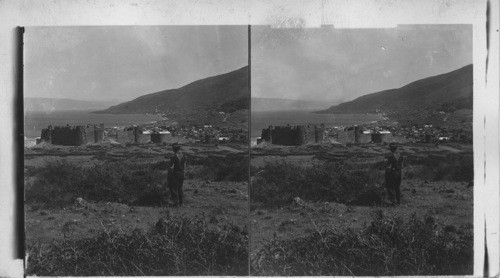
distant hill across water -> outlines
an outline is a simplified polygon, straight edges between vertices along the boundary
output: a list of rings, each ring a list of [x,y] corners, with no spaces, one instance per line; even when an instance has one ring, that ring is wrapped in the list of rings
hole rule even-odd
[[[381,91],[362,96],[354,100],[336,105],[324,110],[317,111],[316,113],[337,114],[368,113],[373,113],[377,111],[392,113],[397,112],[417,111],[426,109],[449,110],[472,109],[473,91],[473,66],[471,64],[457,70],[447,73],[418,80],[400,88]]]
[[[335,101],[321,100],[294,100],[290,99],[270,98],[263,98],[251,97],[251,107],[252,111],[262,112],[271,111],[284,111],[301,110],[299,111],[324,109],[331,105]]]
[[[117,103],[112,101],[86,101],[70,99],[50,98],[32,98],[28,97],[24,99],[24,113],[41,112],[46,112],[46,113],[62,111],[88,111],[93,110],[104,109],[108,107]]]
[[[157,111],[163,112],[192,111],[203,109],[210,109],[221,110],[227,112],[233,112],[244,109],[248,109],[250,99],[249,94],[248,77],[249,73],[248,66],[236,70],[228,73],[210,77],[195,81],[180,88],[166,90],[144,95],[133,100],[116,105],[93,113],[114,114],[124,114],[151,113]]]

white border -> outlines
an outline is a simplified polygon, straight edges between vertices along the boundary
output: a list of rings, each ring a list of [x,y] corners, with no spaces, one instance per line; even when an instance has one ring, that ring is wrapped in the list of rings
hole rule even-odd
[[[490,276],[499,275],[499,160],[499,45],[498,25],[499,3],[495,0],[491,0],[491,18],[490,51],[486,53],[486,10],[487,0],[340,0],[336,1],[318,0],[301,1],[291,0],[224,1],[220,0],[95,0],[51,0],[0,0],[0,116],[0,122],[4,132],[0,138],[0,174],[2,190],[0,197],[0,221],[4,224],[0,234],[0,258],[0,276],[22,277],[23,273],[21,260],[12,260],[12,238],[13,208],[14,176],[13,157],[13,103],[15,91],[14,68],[15,26],[120,25],[227,25],[268,24],[272,25],[314,27],[323,24],[333,24],[336,28],[371,27],[391,27],[400,24],[472,24],[474,40],[474,135],[475,181],[474,195],[475,259],[474,275],[482,276],[485,220],[488,228],[486,236],[489,248]],[[488,83],[486,84],[485,61],[488,53],[489,59]]]

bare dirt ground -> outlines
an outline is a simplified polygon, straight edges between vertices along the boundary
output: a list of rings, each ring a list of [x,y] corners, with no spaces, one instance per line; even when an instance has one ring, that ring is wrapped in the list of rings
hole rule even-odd
[[[146,230],[155,224],[158,219],[168,215],[172,216],[203,217],[214,224],[227,219],[241,227],[247,225],[247,187],[246,183],[228,182],[216,182],[206,183],[205,181],[187,180],[184,185],[185,203],[182,207],[172,207],[164,206],[160,207],[132,206],[116,203],[101,203],[87,202],[83,205],[75,205],[61,209],[34,209],[30,206],[26,206],[26,238],[28,245],[32,242],[47,242],[67,237],[88,237],[98,234],[103,231],[113,230],[130,231],[137,228]]]
[[[159,218],[169,216],[203,217],[215,226],[220,221],[228,221],[244,228],[248,225],[248,182],[214,181],[193,177],[185,179],[184,186],[184,205],[180,207],[171,207],[166,204],[159,206],[135,206],[118,203],[102,202],[93,202],[89,200],[61,208],[44,209],[37,206],[25,205],[25,227],[27,248],[34,244],[43,244],[70,237],[75,238],[90,237],[109,230],[131,231],[137,228],[146,230],[156,223]],[[25,168],[39,168],[55,161],[65,161],[87,167],[98,165],[107,161],[133,163],[152,163],[166,160],[171,155],[170,146],[166,146],[150,144],[142,145],[120,145],[106,143],[76,147],[71,147],[43,145],[25,149]],[[183,152],[191,156],[204,157],[211,155],[217,155],[222,156],[228,153],[248,153],[247,145],[229,144],[219,148],[212,145],[197,144],[183,147]],[[30,183],[34,178],[25,175],[25,182]],[[187,172],[197,167],[188,165]]]
[[[377,210],[381,210],[387,215],[399,215],[406,219],[413,213],[422,216],[431,216],[445,225],[451,224],[457,226],[473,223],[473,187],[469,182],[441,180],[435,181],[409,174],[414,166],[408,165],[408,168],[403,170],[403,180],[401,186],[402,201],[400,206],[395,207],[384,204],[379,206],[362,206],[348,205],[332,202],[312,202],[305,200],[299,204],[291,200],[289,205],[273,208],[251,201],[250,220],[250,256],[254,257],[266,242],[277,236],[285,238],[295,238],[309,234],[318,229],[330,227],[341,230],[352,228],[359,229],[371,222],[373,213]],[[385,160],[384,156],[389,152],[387,146],[373,144],[348,146],[324,144],[312,144],[298,147],[288,147],[268,145],[252,149],[251,164],[254,176],[268,162],[284,160],[290,163],[307,166],[328,161],[333,161],[351,163],[376,163]],[[425,157],[431,155],[446,155],[450,153],[472,152],[472,145],[451,144],[437,147],[427,144],[413,144],[400,147],[400,152],[417,157]],[[384,180],[379,180],[381,187]]]

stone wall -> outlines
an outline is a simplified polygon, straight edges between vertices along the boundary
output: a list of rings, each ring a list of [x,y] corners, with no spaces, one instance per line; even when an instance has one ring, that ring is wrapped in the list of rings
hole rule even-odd
[[[161,143],[158,139],[157,134],[151,134],[151,138],[150,142],[152,143],[159,144],[164,144],[169,145],[175,143],[183,144],[190,143],[194,143],[195,139],[192,138],[188,139],[182,136],[173,136],[169,134],[159,134],[162,135],[167,135],[165,136],[161,136]],[[217,142],[215,138],[212,143],[213,143]]]
[[[326,137],[325,134],[325,130],[324,125],[322,125],[319,127],[315,126],[315,142],[320,142],[324,141]]]
[[[85,126],[55,126],[52,130],[48,131],[52,134],[50,135],[51,139],[50,143],[56,145],[73,146],[77,146],[85,144]]]
[[[165,143],[169,142],[169,137],[172,137],[171,134],[166,134],[155,133],[151,134],[151,142],[158,144]]]
[[[95,142],[96,134],[94,126],[87,125],[84,129],[84,131],[83,135],[84,135],[83,140],[85,143],[83,144],[89,143],[93,143]]]
[[[116,132],[116,141],[119,143],[125,144],[128,143],[134,143],[135,141],[134,131],[132,130],[120,130]]]
[[[261,137],[262,140],[268,142],[272,142],[272,138],[271,134],[272,130],[272,126],[268,127],[270,128],[264,129],[262,130]]]
[[[385,142],[389,142],[404,143],[408,143],[409,141],[408,139],[403,136],[401,136],[389,135],[386,140]]]
[[[116,132],[116,141],[123,144],[130,143],[136,143],[143,144],[152,143],[161,144],[166,143],[164,144],[181,143],[186,143],[190,141],[181,136],[173,136],[170,134],[161,134],[157,133],[147,134],[140,133],[143,131],[139,128],[133,128],[135,129],[122,130]]]
[[[101,142],[104,140],[104,133],[105,131],[104,124],[100,124],[99,126],[94,126],[95,130],[94,133],[95,137],[95,141],[96,143]]]
[[[393,137],[392,133],[385,133],[381,134],[377,133],[373,133],[372,136],[372,141],[375,143],[382,143],[386,142],[387,143],[394,142],[394,135]]]
[[[371,143],[369,142],[377,143],[383,143],[398,142],[402,143],[408,141],[403,137],[399,137],[397,138],[390,133],[375,133],[365,134],[359,131],[359,129],[350,129],[352,130],[338,131],[337,141],[340,143]]]
[[[75,146],[83,145],[88,143],[92,143],[101,142],[104,136],[104,125],[102,124],[99,126],[90,125],[84,126],[85,125],[69,126],[56,126],[54,127],[50,126],[46,129],[42,129],[41,135],[41,139],[46,142],[56,145]]]
[[[278,126],[273,128],[271,132],[272,144],[281,145],[286,145],[290,146],[299,145],[303,142],[301,142],[300,132],[301,132],[297,127],[285,126]]]
[[[388,135],[387,134],[382,134],[376,133],[372,134],[372,141],[375,143],[383,143],[386,138],[384,138]]]
[[[139,144],[150,143],[151,141],[151,134],[143,134],[139,133],[135,135],[135,143],[141,143]]]
[[[44,141],[50,143],[52,142],[51,136],[52,138],[52,128],[50,125],[49,128],[45,129],[42,129],[41,134],[41,141]]]
[[[270,142],[273,144],[279,145],[296,146],[311,143],[319,142],[323,141],[325,137],[324,133],[324,126],[306,125],[299,125],[297,126],[279,126],[273,127],[271,126],[267,129],[263,129],[261,138],[265,141]]]
[[[368,143],[372,142],[372,134],[368,134],[360,133],[358,136],[357,144],[358,143]]]
[[[355,141],[355,131],[353,130],[348,130],[346,131],[338,131],[338,135],[337,140],[339,143],[354,143]]]

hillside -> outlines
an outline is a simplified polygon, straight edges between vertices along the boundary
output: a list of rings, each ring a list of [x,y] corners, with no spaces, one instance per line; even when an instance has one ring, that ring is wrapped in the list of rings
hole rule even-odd
[[[323,109],[328,107],[328,102],[331,106],[331,102],[316,100],[295,100],[289,99],[267,98],[256,98],[252,97],[251,102],[251,107],[252,111],[272,111],[307,110],[312,110]]]
[[[105,110],[95,112],[95,113],[118,114],[151,113],[158,111],[164,113],[186,111],[191,111],[203,109],[220,109],[226,112],[232,112],[243,109],[248,109],[249,90],[248,83],[248,66],[240,69],[224,74],[203,79],[196,81],[177,89],[166,90],[141,96],[131,101],[112,106]]]
[[[105,101],[101,102],[93,101],[85,101],[69,99],[47,98],[28,98],[28,97],[24,99],[24,110],[26,113],[35,112],[44,112],[67,111],[78,111],[87,110],[104,109],[109,106],[115,104],[116,102]]]
[[[468,65],[455,71],[419,80],[398,89],[387,90],[366,95],[350,101],[315,113],[322,113],[341,114],[348,113],[367,113],[380,111],[386,113],[415,111],[427,109],[452,110],[465,109],[472,109],[473,89],[473,65]]]

